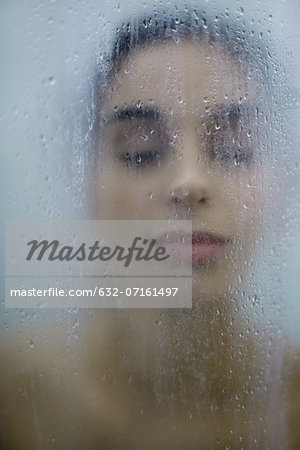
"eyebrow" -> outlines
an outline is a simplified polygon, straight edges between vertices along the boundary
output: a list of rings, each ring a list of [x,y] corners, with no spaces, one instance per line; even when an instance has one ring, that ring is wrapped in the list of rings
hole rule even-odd
[[[223,103],[225,104],[221,104],[214,108],[212,108],[208,115],[223,116],[236,116],[251,115],[256,114],[257,108],[254,104],[250,103],[238,104],[240,103],[227,103],[229,104]]]
[[[145,119],[158,119],[160,115],[160,111],[157,108],[149,106],[127,106],[129,107],[120,108],[105,121],[106,124],[113,122],[122,120]]]

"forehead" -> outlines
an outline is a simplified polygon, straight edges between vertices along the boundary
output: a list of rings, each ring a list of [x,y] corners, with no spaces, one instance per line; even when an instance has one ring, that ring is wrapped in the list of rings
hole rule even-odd
[[[172,110],[174,114],[182,112],[187,113],[204,109],[209,104],[217,104],[230,102],[245,101],[249,98],[255,98],[259,90],[259,84],[251,76],[247,76],[245,64],[241,64],[216,44],[209,44],[190,41],[182,41],[178,43],[171,41],[166,41],[155,45],[149,45],[134,52],[125,59],[112,76],[107,103],[109,109],[118,106],[135,104],[139,102],[154,104],[165,109]]]

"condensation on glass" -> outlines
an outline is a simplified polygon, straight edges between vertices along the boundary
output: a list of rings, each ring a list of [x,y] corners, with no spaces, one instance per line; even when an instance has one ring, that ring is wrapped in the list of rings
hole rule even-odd
[[[299,205],[299,108],[299,52],[296,45],[300,37],[296,21],[300,11],[296,1],[196,1],[175,3],[167,1],[97,1],[78,2],[3,2],[1,8],[2,100],[0,122],[3,135],[4,219],[193,220],[193,309],[52,310],[34,309],[8,310],[2,301],[1,331],[1,448],[14,449],[174,449],[299,448],[300,379],[299,358]]]

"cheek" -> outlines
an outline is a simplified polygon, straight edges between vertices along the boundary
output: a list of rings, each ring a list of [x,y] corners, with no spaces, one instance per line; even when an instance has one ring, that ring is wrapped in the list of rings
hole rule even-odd
[[[280,207],[281,199],[278,195],[277,185],[278,181],[274,173],[270,170],[263,166],[260,170],[256,170],[255,174],[250,181],[249,186],[245,192],[245,199],[248,208],[245,212],[245,229],[248,230],[249,235],[248,240],[253,248],[255,248],[259,253],[264,248],[271,230],[276,225],[276,221],[279,217],[278,210]]]
[[[150,217],[156,202],[154,201],[156,194],[154,191],[155,184],[152,177],[143,177],[143,175],[134,175],[126,174],[121,170],[115,168],[110,170],[103,170],[102,174],[97,181],[96,192],[96,209],[100,218],[106,218],[126,220]]]
[[[226,183],[223,190],[224,201],[231,212],[234,224],[237,230],[238,235],[244,239],[249,240],[256,236],[261,228],[262,222],[262,218],[265,205],[268,201],[266,194],[264,174],[256,169],[255,173],[250,170],[242,174],[240,173],[233,173],[228,175]]]

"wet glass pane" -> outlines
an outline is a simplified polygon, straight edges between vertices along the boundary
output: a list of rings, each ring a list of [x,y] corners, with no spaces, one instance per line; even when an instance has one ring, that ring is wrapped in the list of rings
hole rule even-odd
[[[152,221],[179,222],[192,225],[166,237],[162,244],[183,268],[190,262],[192,291],[187,296],[192,305],[162,305],[156,298],[170,296],[179,278],[159,272],[139,281],[139,270],[133,275],[140,297],[151,297],[145,308],[134,302],[135,286],[129,278],[122,282],[129,301],[126,307],[84,307],[84,292],[77,290],[72,304],[50,303],[63,278],[71,289],[85,278],[64,260],[60,276],[52,276],[46,307],[43,298],[27,306],[44,275],[25,275],[7,250],[1,265],[1,344],[0,349],[1,449],[295,449],[300,448],[300,361],[299,254],[300,250],[299,183],[299,5],[297,1],[154,1],[123,0],[72,2],[3,1],[0,5],[2,63],[0,121],[2,140],[2,255],[8,242],[19,241],[33,229],[32,221],[63,224],[67,221],[106,221],[107,230],[119,237],[118,221],[145,222],[145,231]],[[99,295],[109,301],[115,281],[105,272],[94,273],[89,283],[97,283]],[[12,308],[10,285],[21,290],[21,276],[26,289]],[[65,229],[70,245],[75,238],[70,229]],[[160,288],[161,278],[168,279],[169,287]],[[90,222],[80,222],[88,234]],[[129,236],[124,227],[122,240]]]

